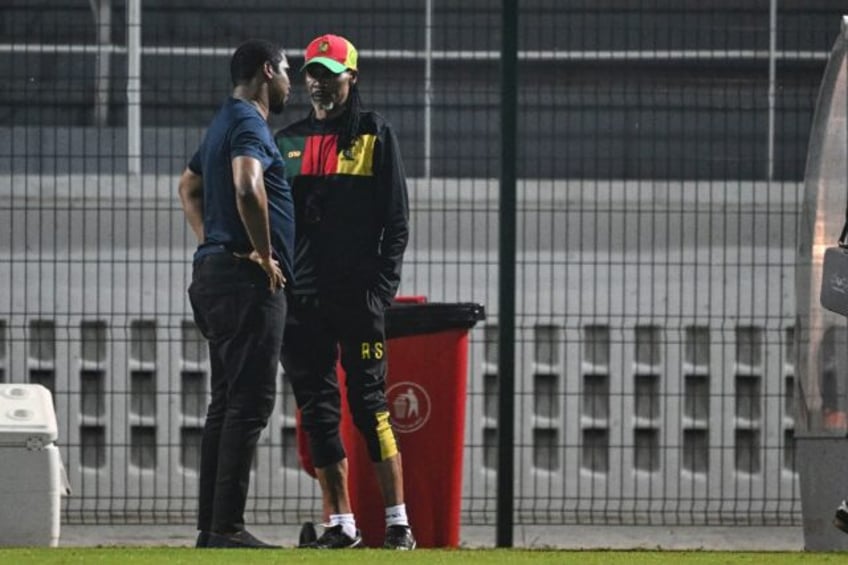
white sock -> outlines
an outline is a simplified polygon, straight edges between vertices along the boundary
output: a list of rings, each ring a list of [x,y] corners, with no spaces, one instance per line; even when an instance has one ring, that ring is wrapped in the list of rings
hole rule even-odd
[[[330,514],[328,527],[333,527],[338,525],[342,525],[342,531],[351,538],[356,538],[356,525],[354,515],[353,513],[349,513],[345,514]]]
[[[386,526],[400,525],[403,526],[409,526],[405,503],[396,506],[386,507],[385,510]]]

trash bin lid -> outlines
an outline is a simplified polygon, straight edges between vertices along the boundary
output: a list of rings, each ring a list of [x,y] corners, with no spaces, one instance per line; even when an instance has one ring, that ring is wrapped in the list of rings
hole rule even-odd
[[[58,436],[58,428],[51,394],[49,390],[42,385],[34,384],[1,384],[0,389],[0,446],[13,446],[26,447],[29,441],[37,439],[44,445],[54,442]]]
[[[423,303],[419,304],[395,303],[386,309],[385,316],[386,335],[387,339],[459,329],[471,329],[477,322],[485,319],[485,310],[482,305],[475,303]]]

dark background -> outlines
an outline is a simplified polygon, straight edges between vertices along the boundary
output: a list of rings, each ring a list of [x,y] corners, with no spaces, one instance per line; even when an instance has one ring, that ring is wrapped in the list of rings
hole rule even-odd
[[[519,51],[556,51],[564,59],[539,61],[521,59],[519,75],[519,176],[535,178],[683,179],[763,179],[767,178],[769,1],[527,0],[520,2]],[[273,123],[275,128],[307,112],[299,72],[301,50],[312,37],[328,31],[345,35],[366,53],[361,59],[361,86],[366,105],[380,111],[397,127],[410,176],[424,175],[424,62],[422,58],[367,57],[372,49],[423,52],[425,45],[424,2],[383,0],[307,1],[252,0],[248,2],[143,0],[143,47],[216,47],[225,50],[216,56],[145,55],[142,60],[143,170],[148,173],[178,174],[211,115],[229,90],[228,54],[249,34],[276,40],[289,50],[295,91],[287,114]],[[66,173],[125,170],[126,60],[123,53],[112,54],[107,127],[94,126],[95,54],[6,50],[0,54],[0,172]],[[498,174],[500,2],[479,0],[458,2],[434,0],[433,49],[466,51],[464,58],[439,57],[433,64],[432,121],[432,175],[453,177],[494,177]],[[810,122],[821,75],[846,5],[844,1],[780,1],[778,8],[774,179],[801,180]],[[0,44],[11,46],[47,44],[95,46],[96,25],[88,0],[2,0]],[[111,42],[125,45],[125,2],[113,2]],[[587,57],[585,52],[604,52],[603,59]]]

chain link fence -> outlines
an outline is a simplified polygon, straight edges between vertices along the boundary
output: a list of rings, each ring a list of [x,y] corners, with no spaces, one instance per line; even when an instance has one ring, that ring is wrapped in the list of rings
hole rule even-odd
[[[801,523],[793,442],[794,251],[808,133],[818,86],[844,7],[844,2],[532,0],[519,5],[517,317],[515,523],[524,524],[768,525]],[[8,0],[0,23],[0,226],[0,381],[45,383],[53,392],[60,424],[60,445],[74,494],[64,501],[63,520],[69,523],[190,523],[195,515],[199,445],[208,391],[206,349],[192,321],[186,293],[193,244],[176,197],[176,181],[218,105],[229,93],[228,62],[235,45],[252,36],[281,42],[290,57],[294,87],[289,106],[272,130],[307,114],[309,106],[298,70],[306,42],[325,31],[345,35],[360,49],[362,99],[395,125],[409,176],[413,230],[400,292],[445,302],[472,301],[486,305],[489,321],[471,332],[462,523],[494,524],[496,511],[498,373],[497,358],[500,3],[492,1],[390,0],[300,1]],[[291,524],[320,515],[320,495],[296,459],[294,402],[281,372],[279,400],[257,455],[248,510],[254,522]]]

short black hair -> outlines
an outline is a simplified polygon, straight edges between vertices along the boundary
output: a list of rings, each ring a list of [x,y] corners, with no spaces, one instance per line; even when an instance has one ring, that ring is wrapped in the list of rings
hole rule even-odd
[[[249,39],[238,47],[232,57],[230,66],[231,78],[233,86],[249,82],[262,67],[266,61],[270,61],[276,70],[283,57],[283,50],[278,44],[262,39]]]

